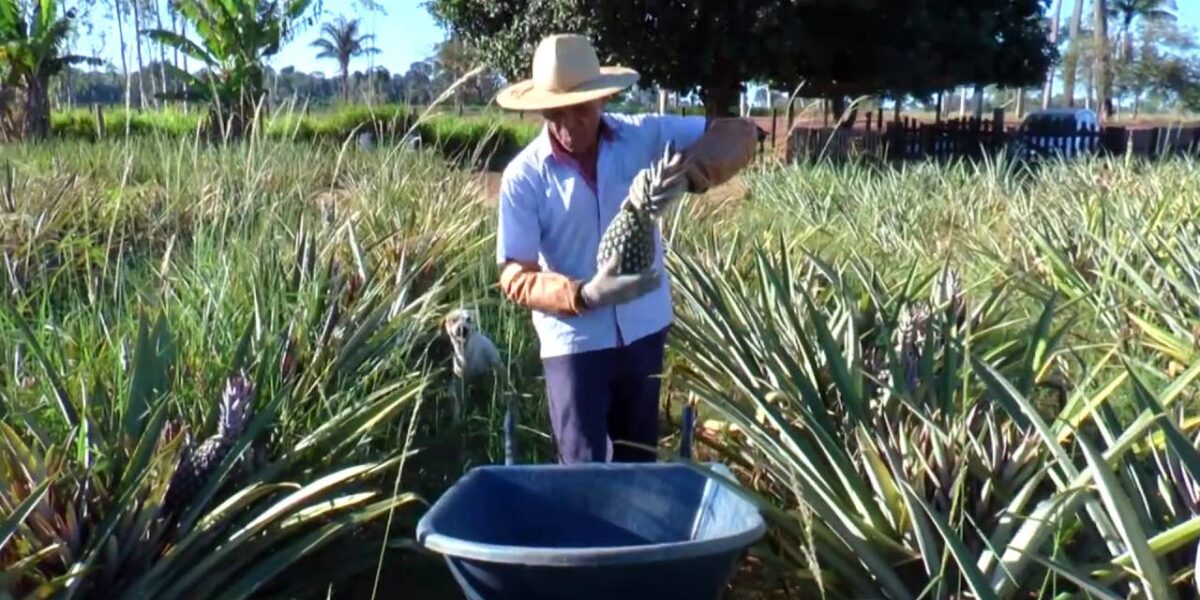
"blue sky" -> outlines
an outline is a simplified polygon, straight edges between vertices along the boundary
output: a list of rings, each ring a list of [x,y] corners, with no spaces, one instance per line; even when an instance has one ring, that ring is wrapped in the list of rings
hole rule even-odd
[[[323,21],[340,14],[360,18],[367,33],[375,33],[375,45],[381,52],[371,59],[359,58],[352,65],[352,69],[364,69],[373,65],[383,66],[394,72],[406,72],[410,64],[430,55],[435,44],[444,39],[445,35],[423,5],[424,0],[400,0],[396,2],[380,0],[384,12],[373,12],[364,7],[361,0],[325,0]],[[318,61],[309,43],[319,35],[317,26],[301,32],[272,62],[277,69],[291,65],[304,72],[319,71],[332,74],[337,67],[330,61]],[[112,29],[101,42],[95,34],[78,49],[87,53],[99,43],[103,44],[101,56],[119,64],[115,28],[108,20],[103,25],[97,22],[97,29],[107,26]],[[1181,22],[1200,29],[1200,0],[1176,0]],[[1064,0],[1063,18],[1068,19],[1074,0]],[[131,61],[134,53],[131,47],[129,52]]]

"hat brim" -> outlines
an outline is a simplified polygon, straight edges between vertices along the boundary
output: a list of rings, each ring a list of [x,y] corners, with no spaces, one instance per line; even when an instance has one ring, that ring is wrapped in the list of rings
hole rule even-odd
[[[544,110],[578,104],[605,97],[623,91],[636,83],[640,76],[636,71],[623,67],[601,67],[599,76],[566,92],[554,92],[536,89],[531,79],[512,84],[499,92],[496,97],[497,104],[503,108],[513,110]]]

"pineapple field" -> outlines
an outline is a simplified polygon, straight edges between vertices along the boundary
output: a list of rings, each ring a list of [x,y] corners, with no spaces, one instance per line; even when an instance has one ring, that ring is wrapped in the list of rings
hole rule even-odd
[[[265,137],[223,147],[152,132],[138,137],[6,147],[0,167],[0,395],[0,598],[286,598],[459,597],[441,562],[412,542],[414,524],[438,495],[473,465],[502,462],[505,394],[519,399],[518,462],[547,462],[553,457],[536,339],[527,313],[499,296],[494,255],[495,215],[479,178],[430,149],[309,144]],[[1146,162],[1124,157],[1032,166],[1008,162],[784,166],[763,158],[742,176],[740,197],[689,196],[662,222],[677,316],[669,343],[663,403],[663,453],[678,447],[680,406],[697,405],[696,455],[730,465],[770,526],[726,596],[733,598],[1196,598],[1197,547],[1200,542],[1200,165],[1186,159]],[[478,310],[482,329],[499,345],[511,384],[471,388],[461,421],[450,419],[451,349],[439,326],[444,314],[461,305]]]

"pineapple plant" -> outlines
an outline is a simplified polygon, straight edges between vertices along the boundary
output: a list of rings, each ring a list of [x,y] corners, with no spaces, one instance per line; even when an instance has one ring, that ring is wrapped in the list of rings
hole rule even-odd
[[[170,482],[164,502],[164,509],[169,513],[173,513],[184,505],[201,490],[232,448],[234,442],[244,429],[248,421],[252,387],[248,379],[240,374],[228,378],[219,406],[218,432],[193,449],[190,439],[185,443],[175,473]]]
[[[662,159],[650,167],[639,172],[632,183],[620,210],[607,227],[600,242],[597,258],[597,267],[602,268],[615,257],[619,257],[618,274],[626,275],[644,272],[652,266],[655,256],[655,235],[659,217],[657,201],[675,184],[673,180],[667,178],[665,168],[677,158],[672,142],[667,143]]]

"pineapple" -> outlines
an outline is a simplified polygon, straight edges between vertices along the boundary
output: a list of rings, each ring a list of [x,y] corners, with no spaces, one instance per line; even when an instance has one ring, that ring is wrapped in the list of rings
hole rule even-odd
[[[628,275],[644,272],[653,265],[655,254],[655,237],[658,215],[654,213],[653,199],[661,193],[666,182],[663,173],[664,168],[674,156],[673,143],[668,143],[661,161],[638,173],[620,210],[604,232],[598,250],[597,265],[600,269],[615,256],[619,256],[618,275]]]
[[[252,386],[244,376],[233,376],[228,379],[219,407],[220,415],[217,433],[207,439],[197,448],[193,449],[190,441],[184,446],[175,474],[170,482],[163,508],[171,513],[184,505],[200,491],[231,449],[234,442],[244,429],[248,421]]]
[[[899,316],[897,332],[898,341],[896,350],[901,362],[904,378],[903,382],[909,392],[915,393],[920,383],[920,363],[922,353],[928,333],[930,316],[929,311],[923,306],[911,305],[904,305]]]

